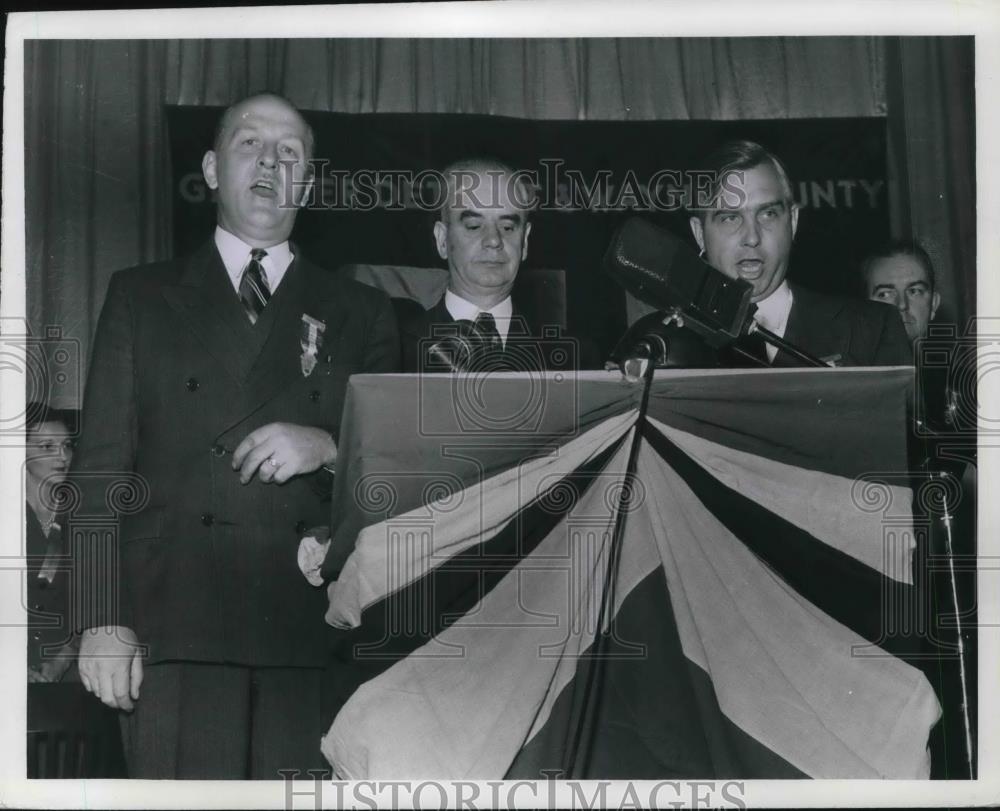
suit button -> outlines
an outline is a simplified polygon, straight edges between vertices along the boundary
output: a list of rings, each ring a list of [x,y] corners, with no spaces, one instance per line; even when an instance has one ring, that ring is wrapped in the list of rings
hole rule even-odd
[[[201,515],[201,521],[203,525],[208,526],[212,526],[214,523],[214,515],[210,513],[206,513]]]
[[[33,607],[35,611],[40,612],[44,610],[44,605],[40,604],[37,604]]]
[[[224,456],[227,452],[225,447],[219,444],[214,444],[210,450],[212,455],[218,457]]]
[[[193,392],[199,388],[200,384],[197,379],[192,377],[187,380],[185,384],[188,391]]]
[[[32,638],[36,641],[39,641],[41,638],[41,633],[36,631],[32,634]]]
[[[319,390],[312,390],[309,395],[309,399],[314,402],[318,402],[321,396]]]
[[[307,527],[305,522],[300,520],[295,525],[294,530],[296,534],[301,536],[305,531]]]

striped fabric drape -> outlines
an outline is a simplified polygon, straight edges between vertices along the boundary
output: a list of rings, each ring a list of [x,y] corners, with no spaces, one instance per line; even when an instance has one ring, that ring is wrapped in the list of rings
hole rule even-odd
[[[904,416],[912,370],[663,372],[654,379],[646,415],[637,422],[639,386],[625,385],[617,374],[584,373],[574,382],[575,402],[555,376],[499,375],[483,380],[437,376],[354,378],[347,412],[369,416],[346,433],[348,467],[338,476],[337,503],[343,522],[327,553],[329,621],[338,631],[340,659],[333,670],[341,705],[322,747],[338,775],[347,778],[541,778],[545,772],[580,778],[919,778],[929,776],[928,736],[941,711],[926,675],[906,661],[887,628],[886,605],[913,605],[915,542],[911,492],[900,479],[906,468]],[[492,414],[520,416],[492,430],[470,430],[471,406],[486,404]],[[480,396],[464,405],[456,390],[468,385]],[[638,443],[634,479],[626,474],[633,443]],[[620,525],[621,552],[612,567],[615,526]],[[434,415],[430,423],[412,412],[414,403]]]

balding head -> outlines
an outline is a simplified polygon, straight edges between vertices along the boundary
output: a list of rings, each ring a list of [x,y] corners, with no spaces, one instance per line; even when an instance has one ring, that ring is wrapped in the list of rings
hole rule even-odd
[[[224,111],[217,124],[213,140],[212,149],[217,152],[229,130],[245,113],[245,108],[253,108],[258,101],[278,107],[283,107],[300,121],[304,134],[307,161],[313,157],[314,143],[314,135],[311,127],[294,105],[281,95],[272,93],[260,93],[245,98],[233,104]]]

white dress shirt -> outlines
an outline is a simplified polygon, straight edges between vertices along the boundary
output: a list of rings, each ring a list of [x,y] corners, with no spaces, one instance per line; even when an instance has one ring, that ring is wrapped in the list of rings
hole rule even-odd
[[[218,225],[215,232],[215,243],[235,291],[239,294],[239,288],[242,275],[251,255],[252,247]],[[294,258],[288,241],[266,248],[267,254],[261,262],[271,294],[275,292]]]
[[[765,299],[756,303],[757,310],[753,318],[760,326],[783,338],[787,327],[790,312],[793,302],[793,294],[786,281],[782,281],[779,287],[769,296]],[[769,362],[773,363],[778,350],[769,343],[765,343],[765,347]]]
[[[456,321],[463,320],[475,321],[476,317],[482,312],[487,312],[493,316],[502,343],[505,347],[512,316],[512,301],[509,296],[489,310],[484,310],[454,293],[449,288],[445,296],[445,306],[449,313]]]

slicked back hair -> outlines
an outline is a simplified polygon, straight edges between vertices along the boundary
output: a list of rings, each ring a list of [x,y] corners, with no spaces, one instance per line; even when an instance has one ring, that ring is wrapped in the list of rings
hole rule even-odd
[[[894,239],[885,243],[863,260],[861,267],[861,277],[864,288],[864,293],[867,298],[872,268],[876,261],[901,256],[912,257],[918,261],[925,270],[931,294],[936,290],[936,274],[930,256],[917,240],[907,239]]]
[[[695,167],[700,171],[708,171],[714,175],[710,190],[711,207],[700,207],[697,200],[688,212],[704,221],[708,210],[717,205],[722,188],[722,179],[731,171],[749,170],[761,165],[770,163],[780,178],[789,206],[794,202],[790,176],[784,164],[776,155],[760,144],[747,140],[732,140],[722,144],[708,155]]]
[[[537,202],[536,191],[533,185],[508,164],[498,159],[487,156],[466,158],[452,162],[443,169],[441,173],[445,181],[446,189],[442,203],[438,210],[438,219],[447,223],[447,212],[455,198],[457,191],[457,179],[467,176],[486,175],[491,188],[472,190],[479,201],[492,201],[496,203],[498,199],[496,180],[503,178],[506,183],[513,181],[520,190],[510,189],[509,197],[523,214],[526,222]]]

